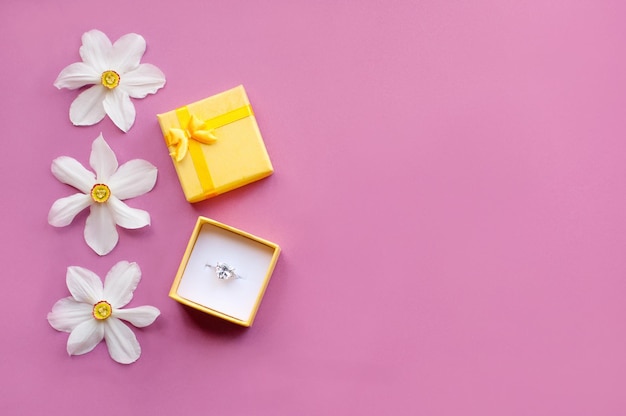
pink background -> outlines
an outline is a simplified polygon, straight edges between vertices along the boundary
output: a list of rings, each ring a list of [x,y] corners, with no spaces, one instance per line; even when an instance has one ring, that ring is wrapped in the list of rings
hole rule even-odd
[[[0,116],[3,142],[0,172],[3,288],[0,292],[0,414],[106,414],[317,415],[622,415],[626,413],[626,227],[625,164],[626,142],[626,7],[622,1],[334,1],[302,2],[66,0],[58,2],[3,0],[0,6]],[[273,177],[193,206],[185,202],[154,115],[241,84],[246,86],[277,173]],[[247,330],[190,310],[169,299],[167,295],[197,216],[202,214],[279,243],[284,249],[253,327]],[[59,155],[70,155],[87,164],[91,143],[101,131],[122,162],[135,158],[147,159],[160,169],[156,189],[128,204],[151,211],[152,227],[137,231],[120,230],[120,243],[110,255],[99,259],[81,239],[86,212],[64,229],[47,225],[47,213],[53,201],[73,192],[50,174],[50,162]],[[44,318],[56,300],[67,295],[64,270],[72,264],[89,268],[102,276],[119,260],[138,261],[144,275],[131,306],[152,304],[163,312],[154,325],[136,332],[144,353],[131,367],[112,362],[103,343],[86,356],[67,357],[67,334],[54,331]],[[62,67],[78,60],[81,33],[98,27],[114,40],[128,32],[142,33],[149,45],[143,61],[158,65],[167,75],[167,86],[156,95],[135,101],[137,124],[125,135],[107,119],[94,127],[72,127],[67,112],[77,92],[55,89],[52,84]]]

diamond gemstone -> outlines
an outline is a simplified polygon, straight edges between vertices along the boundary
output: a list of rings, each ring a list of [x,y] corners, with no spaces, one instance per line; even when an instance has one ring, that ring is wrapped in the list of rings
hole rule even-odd
[[[235,268],[225,263],[222,263],[218,262],[215,268],[216,276],[217,274],[218,279],[223,280],[227,280],[232,278],[235,277]]]

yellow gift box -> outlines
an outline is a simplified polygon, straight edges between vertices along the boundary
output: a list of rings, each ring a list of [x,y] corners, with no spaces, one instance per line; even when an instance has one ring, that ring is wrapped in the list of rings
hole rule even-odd
[[[208,218],[199,217],[188,244],[169,294],[171,298],[185,305],[243,326],[249,327],[253,322],[272,274],[280,253],[280,247],[276,244]],[[230,277],[225,279],[219,277],[218,264],[233,268]]]
[[[157,115],[165,140],[186,198],[190,202],[198,202],[234,189],[271,175],[273,168],[266,149],[251,106],[244,87],[240,86],[166,113]]]

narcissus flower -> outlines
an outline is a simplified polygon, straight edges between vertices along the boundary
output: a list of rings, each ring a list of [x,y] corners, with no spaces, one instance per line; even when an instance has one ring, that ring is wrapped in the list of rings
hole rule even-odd
[[[91,351],[104,339],[112,359],[123,364],[130,364],[140,357],[141,349],[134,333],[122,320],[126,321],[137,327],[145,327],[153,323],[161,312],[153,306],[145,306],[123,309],[131,300],[134,292],[141,278],[141,272],[138,264],[120,260],[108,273],[103,286],[101,279],[90,270],[76,266],[67,267],[66,284],[72,296],[58,300],[46,317],[51,325],[56,330],[70,333],[67,344],[68,355],[80,355]]]
[[[146,43],[143,37],[134,33],[124,35],[113,44],[105,34],[97,30],[92,30],[82,35],[82,45],[79,50],[82,61],[71,64],[61,71],[54,84],[58,88],[76,89],[88,85],[94,85],[79,94],[70,107],[70,119],[74,125],[93,125],[102,120],[106,114],[122,131],[127,132],[134,123],[136,112],[130,98],[143,98],[149,94],[153,94],[165,85],[165,76],[155,65],[139,63],[146,49]]]
[[[122,200],[145,194],[154,187],[157,177],[157,168],[145,160],[137,159],[131,160],[118,167],[117,158],[101,134],[93,143],[89,162],[96,174],[88,170],[76,160],[70,157],[62,156],[53,161],[51,169],[53,174],[58,180],[75,188],[81,192],[56,200],[49,211],[48,222],[55,227],[68,226],[77,214],[85,208],[90,207],[90,213],[86,221],[84,232],[85,241],[98,255],[107,255],[116,245],[119,238],[116,225],[129,229],[141,228],[150,224],[150,214],[146,211],[128,207]]]

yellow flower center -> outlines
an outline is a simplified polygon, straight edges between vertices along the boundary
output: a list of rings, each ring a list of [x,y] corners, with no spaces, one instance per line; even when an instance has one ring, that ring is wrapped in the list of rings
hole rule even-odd
[[[110,188],[104,184],[95,184],[92,188],[91,192],[91,196],[94,201],[98,203],[102,203],[106,202],[109,198],[111,194]]]
[[[107,70],[102,73],[101,78],[101,82],[103,86],[109,89],[112,89],[118,86],[120,81],[120,77],[118,73],[112,70]]]
[[[112,312],[112,308],[110,304],[108,302],[104,301],[99,301],[101,302],[96,303],[93,308],[93,315],[96,320],[104,320],[111,316]]]

